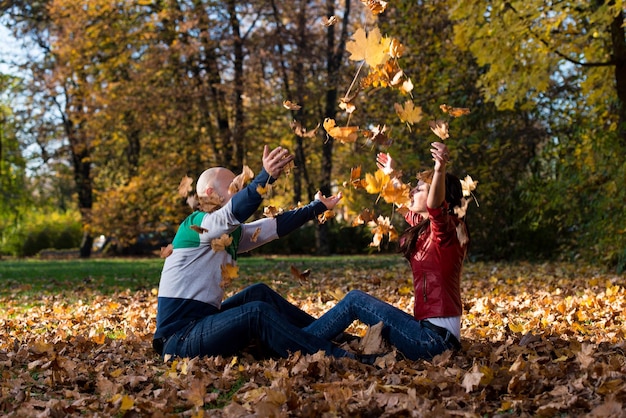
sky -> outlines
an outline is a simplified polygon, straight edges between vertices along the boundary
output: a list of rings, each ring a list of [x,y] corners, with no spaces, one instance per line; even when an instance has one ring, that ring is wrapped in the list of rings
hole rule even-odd
[[[17,40],[13,36],[11,32],[5,26],[0,24],[0,73],[4,73],[15,74],[17,70],[15,67],[9,64],[14,61],[16,57],[23,56],[26,54],[21,49]]]

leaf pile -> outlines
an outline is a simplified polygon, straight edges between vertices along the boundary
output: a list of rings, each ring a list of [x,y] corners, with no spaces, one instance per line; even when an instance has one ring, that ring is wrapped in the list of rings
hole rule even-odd
[[[1,317],[0,352],[0,414],[7,416],[226,416],[410,416],[483,415],[546,416],[623,416],[626,394],[625,323],[626,293],[618,276],[608,275],[586,266],[565,264],[499,264],[467,263],[463,280],[464,310],[462,352],[447,352],[431,361],[409,361],[386,355],[377,367],[363,365],[355,361],[296,353],[288,358],[255,360],[249,353],[228,357],[162,360],[150,348],[156,312],[155,290],[123,291],[106,297],[92,290],[68,291],[68,295],[42,295],[32,308],[25,309],[19,286],[0,303],[5,309]],[[382,268],[366,268],[362,266],[340,266],[312,269],[300,264],[291,269],[283,263],[261,279],[316,316],[322,314],[351,288],[360,288],[409,312],[413,304],[409,269],[402,260]],[[364,335],[365,327],[356,324],[350,331]],[[258,280],[242,276],[240,280]]]

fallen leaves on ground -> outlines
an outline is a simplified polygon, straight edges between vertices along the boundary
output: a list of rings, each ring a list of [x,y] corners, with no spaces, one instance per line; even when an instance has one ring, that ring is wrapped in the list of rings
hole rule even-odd
[[[0,343],[0,414],[7,416],[245,416],[466,416],[623,416],[626,403],[626,360],[624,343],[626,303],[623,277],[602,273],[591,267],[567,264],[509,264],[467,263],[463,280],[464,310],[461,352],[447,352],[429,361],[408,361],[388,356],[374,368],[351,360],[296,353],[286,359],[255,360],[250,353],[227,357],[161,360],[151,348],[156,308],[155,290],[124,291],[108,296],[99,295],[95,289],[71,293],[73,302],[63,295],[41,295],[39,300],[30,300],[32,308],[25,310],[18,285],[10,298],[0,300],[2,307]],[[286,263],[261,279],[316,316],[335,305],[336,298],[357,287],[409,312],[413,303],[409,268],[401,261],[382,268],[359,266],[312,269],[305,283],[296,281]],[[349,331],[364,336],[366,329],[357,323]]]

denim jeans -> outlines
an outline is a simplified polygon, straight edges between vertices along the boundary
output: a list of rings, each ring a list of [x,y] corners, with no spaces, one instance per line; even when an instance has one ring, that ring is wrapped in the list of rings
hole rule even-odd
[[[434,329],[437,328],[416,319],[407,313],[372,296],[362,291],[352,290],[335,306],[310,325],[304,328],[305,331],[324,339],[331,339],[341,333],[357,319],[370,326],[383,322],[382,337],[386,340],[405,356],[411,360],[424,359],[429,360],[433,357],[449,349],[455,348],[458,343],[452,333],[448,332],[444,337]]]
[[[333,344],[329,340],[312,335],[303,331],[302,327],[312,323],[314,318],[286,300],[264,284],[254,284],[224,301],[219,312],[194,321],[165,340],[163,354],[169,354],[181,357],[188,357],[222,355],[232,355],[249,347],[253,342],[257,342],[269,354],[287,358],[290,353],[298,351],[308,354],[313,354],[321,350],[336,357],[353,357],[355,356]]]

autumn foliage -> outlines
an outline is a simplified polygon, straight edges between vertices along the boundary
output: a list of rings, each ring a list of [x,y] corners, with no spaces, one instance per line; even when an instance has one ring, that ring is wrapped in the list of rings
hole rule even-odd
[[[626,356],[624,350],[626,291],[619,277],[603,273],[585,265],[555,264],[497,264],[467,263],[462,281],[464,304],[461,352],[447,352],[430,361],[406,361],[392,354],[383,358],[375,368],[350,360],[295,353],[286,359],[254,359],[253,350],[240,356],[162,360],[150,348],[156,313],[155,289],[127,290],[108,295],[99,294],[96,284],[69,288],[62,294],[43,294],[35,300],[16,282],[0,301],[2,308],[0,346],[0,414],[7,416],[250,416],[372,416],[497,416],[621,416],[626,399]],[[276,262],[268,272],[240,277],[239,284],[263,280],[313,315],[320,315],[351,289],[360,288],[409,312],[413,303],[409,268],[400,257],[382,267],[369,267],[366,259],[334,265]],[[365,336],[367,329],[356,323],[351,332]],[[380,350],[389,350],[377,340],[373,343]],[[348,348],[358,350],[358,343]]]

